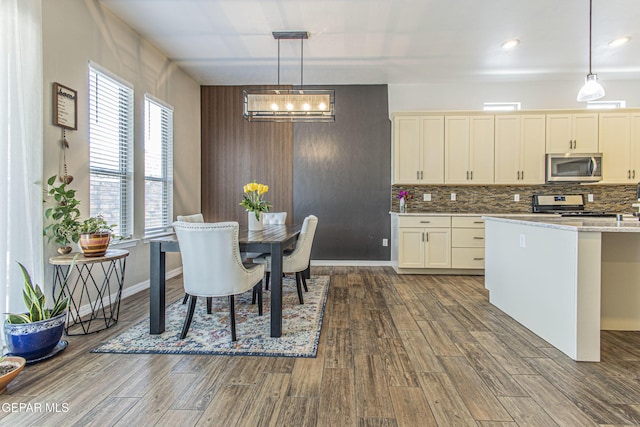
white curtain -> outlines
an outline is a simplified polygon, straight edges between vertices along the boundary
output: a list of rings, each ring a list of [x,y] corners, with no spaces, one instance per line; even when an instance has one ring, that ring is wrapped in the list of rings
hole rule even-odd
[[[0,300],[2,304],[2,319],[0,325],[4,323],[5,313],[25,311],[22,299],[22,276],[17,261],[22,263],[29,269],[35,282],[43,285],[43,238],[42,234],[43,210],[42,167],[43,157],[43,104],[42,5],[41,0],[0,0],[0,204],[0,254],[5,255],[0,264]]]

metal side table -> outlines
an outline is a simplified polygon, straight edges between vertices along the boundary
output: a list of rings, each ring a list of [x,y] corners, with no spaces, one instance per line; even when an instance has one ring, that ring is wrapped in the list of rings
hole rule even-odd
[[[87,257],[82,254],[71,253],[64,255],[51,257],[48,262],[54,266],[53,279],[53,293],[56,294],[56,288],[60,287],[63,295],[70,299],[65,331],[67,335],[82,335],[100,331],[108,328],[117,323],[124,280],[126,261],[129,251],[113,249],[107,251],[105,255],[100,257]],[[76,255],[74,269],[65,285],[65,279]]]

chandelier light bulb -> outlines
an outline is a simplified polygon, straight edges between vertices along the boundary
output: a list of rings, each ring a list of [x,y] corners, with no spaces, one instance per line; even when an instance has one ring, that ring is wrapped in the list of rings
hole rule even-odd
[[[308,103],[304,103],[303,106],[303,110],[308,111],[311,109],[310,105]]]
[[[325,110],[326,108],[326,104],[323,102],[321,102],[318,106],[319,109],[321,110]]]
[[[293,104],[291,103],[287,103],[286,105],[286,109],[290,111],[293,110]]]
[[[279,109],[278,105],[276,103],[272,103],[270,107],[273,111],[278,111]]]

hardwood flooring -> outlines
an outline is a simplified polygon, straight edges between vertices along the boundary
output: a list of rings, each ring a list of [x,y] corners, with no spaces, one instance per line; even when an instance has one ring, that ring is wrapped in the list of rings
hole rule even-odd
[[[94,354],[89,351],[99,343],[148,315],[148,292],[142,292],[122,302],[120,321],[113,329],[87,336],[67,337],[70,347],[51,361],[28,367],[0,398],[0,426],[128,426],[132,425],[231,426],[538,426],[640,425],[640,332],[602,332],[602,363],[576,363],[488,303],[482,276],[398,276],[390,268],[316,267],[313,274],[331,274],[331,283],[317,358],[284,358],[217,356]],[[168,302],[182,297],[181,279],[169,281]]]

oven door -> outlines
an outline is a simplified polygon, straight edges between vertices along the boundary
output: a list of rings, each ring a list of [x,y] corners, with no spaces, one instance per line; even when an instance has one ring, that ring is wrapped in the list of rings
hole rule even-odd
[[[547,154],[546,171],[547,182],[594,182],[602,180],[602,154]]]

